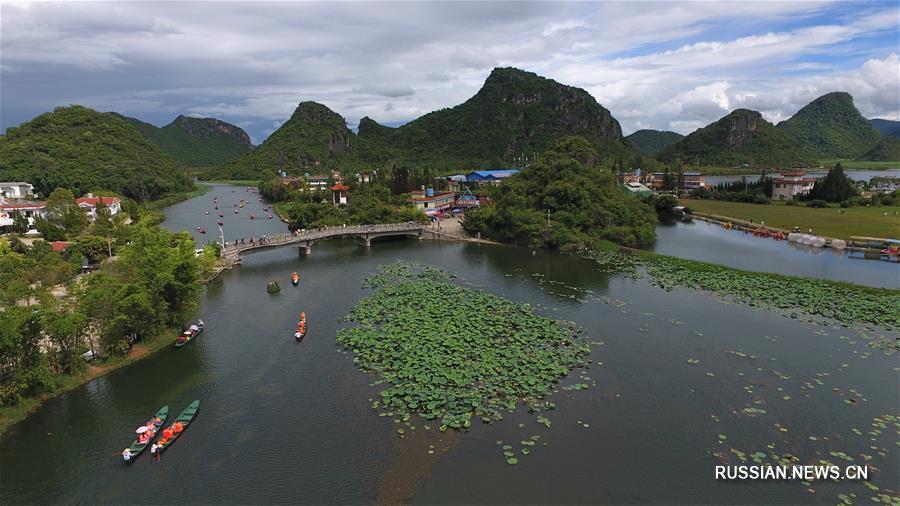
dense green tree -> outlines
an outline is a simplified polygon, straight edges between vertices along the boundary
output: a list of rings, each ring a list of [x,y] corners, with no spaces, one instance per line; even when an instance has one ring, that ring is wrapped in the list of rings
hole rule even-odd
[[[23,213],[16,209],[12,214],[13,223],[11,227],[11,232],[22,234],[26,233],[29,229],[29,225],[27,217]]]
[[[42,327],[54,346],[51,363],[55,366],[57,372],[72,374],[78,371],[84,363],[79,356],[83,348],[83,334],[87,320],[81,312],[69,312],[64,309],[51,309],[45,308],[42,312]]]
[[[858,193],[855,185],[851,179],[844,174],[842,165],[838,163],[831,168],[826,176],[816,181],[813,188],[809,193],[807,197],[811,200],[823,200],[829,202],[840,202],[848,199],[854,196]]]
[[[41,331],[39,313],[32,308],[12,305],[0,312],[0,405],[14,404],[25,396],[37,394],[52,383],[52,377],[40,349]]]
[[[463,226],[468,231],[501,241],[534,246],[580,248],[595,246],[602,239],[632,246],[648,245],[654,241],[656,219],[654,211],[648,204],[625,193],[609,169],[589,164],[598,159],[590,145],[582,139],[566,138],[520,173],[507,179],[495,192],[495,205],[467,212]],[[549,211],[550,226],[546,225]]]
[[[75,235],[81,232],[88,224],[88,220],[85,214],[76,202],[75,197],[72,192],[67,189],[61,188],[56,188],[50,195],[46,203],[47,222],[50,226],[62,231],[64,236]]]

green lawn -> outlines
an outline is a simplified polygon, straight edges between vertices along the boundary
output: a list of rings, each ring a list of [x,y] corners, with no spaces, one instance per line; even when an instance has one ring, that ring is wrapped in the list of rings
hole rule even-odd
[[[798,206],[789,206],[779,203],[764,205],[707,200],[682,199],[681,204],[690,208],[696,212],[705,213],[758,223],[764,221],[767,226],[789,229],[796,226],[805,232],[811,228],[814,234],[837,238],[847,239],[851,236],[867,236],[887,238],[900,238],[900,206],[864,207],[853,207],[845,209],[834,207],[817,209]]]

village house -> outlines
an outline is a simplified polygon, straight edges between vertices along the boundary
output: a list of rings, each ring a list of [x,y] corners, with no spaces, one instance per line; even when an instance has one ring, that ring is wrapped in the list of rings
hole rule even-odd
[[[677,189],[685,191],[690,191],[706,187],[705,176],[698,172],[685,172],[679,175],[677,172],[670,172],[669,176],[676,186],[680,177],[681,179],[681,186]],[[649,174],[646,182],[653,191],[658,191],[663,189],[665,173],[661,172]]]
[[[32,197],[34,196],[34,186],[26,182],[0,182],[0,198],[15,199],[20,199]]]
[[[13,226],[15,213],[18,212],[25,216],[28,222],[29,232],[34,231],[35,221],[36,218],[46,219],[46,202],[11,202],[0,199],[0,229]]]
[[[455,193],[451,192],[435,192],[433,188],[424,188],[411,191],[411,197],[406,201],[414,207],[424,212],[428,215],[448,210],[455,204]]]
[[[110,216],[113,216],[117,214],[121,211],[121,200],[117,197],[95,197],[88,193],[88,196],[76,199],[76,203],[87,215],[92,222],[96,219],[97,207],[101,201],[107,208]]]
[[[815,178],[807,178],[805,172],[801,171],[785,171],[773,179],[773,183],[772,198],[779,200],[791,200],[798,196],[806,195],[814,187]]]

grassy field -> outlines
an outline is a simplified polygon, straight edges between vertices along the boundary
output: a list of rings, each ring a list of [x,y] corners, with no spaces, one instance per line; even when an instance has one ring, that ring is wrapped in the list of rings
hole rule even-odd
[[[888,238],[900,238],[900,206],[888,207],[853,207],[845,209],[834,207],[817,209],[776,203],[764,205],[707,200],[682,199],[680,203],[697,212],[710,214],[759,223],[763,220],[767,226],[789,229],[796,226],[805,232],[811,228],[813,233],[829,237],[847,239],[851,236],[868,236]]]

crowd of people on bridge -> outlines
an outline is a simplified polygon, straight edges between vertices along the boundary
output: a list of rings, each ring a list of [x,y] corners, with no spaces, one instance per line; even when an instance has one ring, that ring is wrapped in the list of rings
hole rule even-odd
[[[246,238],[239,238],[232,241],[225,241],[224,246],[227,248],[234,248],[246,245],[257,246],[285,242],[293,238],[299,237],[306,233],[319,233],[331,231],[338,229],[344,230],[348,228],[347,224],[343,224],[338,226],[327,226],[314,229],[296,229],[290,232],[281,233],[271,237],[266,235],[263,235],[257,238],[252,237]],[[386,224],[382,225],[351,225],[350,227],[357,230],[370,231],[376,231],[381,229],[386,226],[395,226],[399,224]],[[416,225],[416,222],[408,222],[401,225]]]

